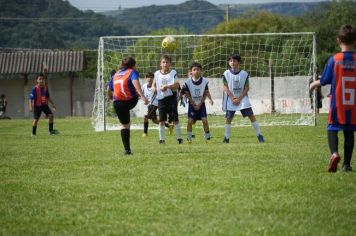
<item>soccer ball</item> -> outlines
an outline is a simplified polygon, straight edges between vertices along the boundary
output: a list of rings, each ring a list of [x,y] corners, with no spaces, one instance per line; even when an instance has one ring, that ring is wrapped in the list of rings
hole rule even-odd
[[[177,44],[175,38],[171,36],[169,36],[165,37],[162,41],[162,47],[164,50],[172,52],[173,51],[177,48]]]

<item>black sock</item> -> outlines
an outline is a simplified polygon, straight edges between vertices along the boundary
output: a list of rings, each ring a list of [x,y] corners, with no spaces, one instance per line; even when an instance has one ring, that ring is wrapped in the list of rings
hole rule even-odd
[[[121,136],[123,145],[125,150],[129,151],[131,150],[130,147],[130,129],[121,129]]]
[[[36,135],[36,132],[37,126],[32,126],[32,134],[35,135]]]
[[[146,133],[147,135],[149,123],[148,122],[144,122],[144,133]]]
[[[352,155],[354,146],[354,131],[344,131],[344,165],[349,166],[350,166],[351,162]]]
[[[336,131],[327,131],[328,137],[328,141],[329,147],[331,154],[335,153],[336,151],[338,154],[338,132]]]
[[[49,123],[49,130],[50,132],[53,131],[53,126],[54,124],[53,123]]]

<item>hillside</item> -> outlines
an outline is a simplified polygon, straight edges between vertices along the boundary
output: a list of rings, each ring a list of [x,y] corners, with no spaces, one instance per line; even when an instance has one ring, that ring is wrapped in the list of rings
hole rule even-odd
[[[151,6],[113,11],[102,13],[95,13],[91,11],[81,11],[70,5],[69,1],[57,0],[34,0],[28,1],[18,0],[0,1],[0,48],[44,48],[53,49],[76,48],[84,48],[97,49],[98,37],[108,35],[144,35],[164,28],[183,29],[193,34],[200,34],[208,31],[224,21],[226,14],[226,5],[217,6],[203,0],[191,0],[177,5]],[[259,4],[243,4],[229,5],[229,19],[245,14],[251,16],[251,12],[266,11],[283,15],[302,15],[320,6],[325,3],[281,3]]]
[[[98,43],[98,37],[104,35],[112,35],[114,31],[116,35],[127,35],[128,31],[126,27],[112,22],[110,18],[104,16],[90,11],[83,12],[72,6],[67,1],[57,0],[33,0],[29,1],[19,0],[14,0],[10,1],[0,1],[0,47],[23,48],[47,48],[51,49],[64,48],[96,48]]]
[[[158,6],[154,5],[145,7],[125,9],[100,13],[105,15],[114,17],[119,22],[124,22],[125,24],[132,25],[130,29],[130,34],[135,35],[139,35],[146,34],[152,31],[165,27],[170,27],[177,28],[182,27],[188,29],[188,31],[197,34],[202,33],[214,27],[225,20],[227,7],[229,8],[229,18],[235,18],[239,16],[253,12],[265,11],[280,15],[293,16],[300,16],[305,14],[314,10],[322,5],[328,4],[327,2],[309,3],[287,3],[245,4],[215,5],[203,0],[191,0],[178,5],[172,5]]]
[[[229,13],[232,18],[245,14],[248,12],[254,12],[265,11],[273,13],[278,15],[293,16],[301,16],[313,11],[319,7],[323,5],[328,4],[328,2],[304,2],[300,3],[290,2],[283,2],[279,3],[275,3],[253,4],[245,4],[219,5],[220,8],[226,10],[229,6]]]
[[[170,27],[173,28],[178,28],[182,27],[193,33],[201,33],[212,27],[213,27],[220,23],[224,20],[224,11],[217,6],[202,0],[192,0],[176,5],[170,5],[158,6],[154,5],[143,7],[126,9],[119,11],[111,11],[106,13],[116,18],[118,22],[123,22],[134,27],[130,27],[130,33],[133,35],[142,35],[158,29]]]

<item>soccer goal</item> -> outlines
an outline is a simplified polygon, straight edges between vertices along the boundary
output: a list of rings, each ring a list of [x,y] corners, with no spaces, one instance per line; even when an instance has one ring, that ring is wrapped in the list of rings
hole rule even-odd
[[[313,105],[314,95],[309,93],[310,78],[315,79],[316,61],[315,34],[311,32],[301,33],[274,33],[240,34],[194,35],[171,35],[176,40],[177,46],[174,51],[166,52],[162,45],[162,41],[167,35],[155,36],[114,36],[100,37],[98,49],[98,68],[92,118],[93,125],[96,131],[119,129],[118,120],[112,106],[106,95],[107,84],[110,79],[110,72],[117,67],[123,57],[132,56],[137,60],[136,69],[140,72],[141,84],[145,82],[144,77],[147,72],[153,72],[159,69],[159,59],[162,54],[170,54],[173,60],[172,66],[178,73],[179,80],[182,85],[187,78],[189,66],[196,61],[202,64],[202,75],[209,79],[209,88],[214,101],[214,106],[206,105],[209,116],[210,126],[224,127],[224,113],[222,109],[222,74],[228,67],[227,59],[230,54],[239,53],[242,58],[241,68],[249,73],[250,90],[249,95],[254,111],[260,125],[315,125],[315,110]],[[132,111],[133,127],[141,127],[142,119],[147,109],[141,101]],[[250,125],[249,120],[237,116],[234,120],[233,126],[239,126]],[[187,107],[179,106],[179,114],[187,114]],[[186,121],[185,115],[182,122]]]

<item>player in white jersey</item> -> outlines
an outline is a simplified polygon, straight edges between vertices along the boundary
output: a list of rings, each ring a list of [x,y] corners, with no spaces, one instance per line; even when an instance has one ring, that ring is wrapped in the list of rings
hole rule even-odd
[[[256,133],[259,142],[264,142],[264,138],[260,131],[259,124],[258,124],[254,115],[248,95],[249,87],[249,76],[247,72],[240,69],[240,65],[241,59],[240,55],[236,54],[229,57],[228,62],[230,68],[224,72],[223,77],[223,92],[223,103],[222,105],[223,111],[226,111],[226,115],[225,134],[223,142],[225,143],[229,143],[231,126],[231,122],[233,118],[236,111],[240,111],[243,117],[247,116],[250,120],[253,127]]]
[[[192,140],[192,127],[193,123],[198,120],[202,120],[204,132],[205,132],[204,136],[206,141],[211,139],[211,135],[210,134],[205,103],[205,100],[209,92],[208,85],[208,80],[201,76],[201,71],[202,67],[200,63],[194,62],[190,68],[191,74],[191,78],[188,78],[185,83],[185,94],[189,102],[188,113],[187,135],[187,139],[190,144]]]
[[[173,122],[176,133],[176,137],[179,144],[183,142],[181,134],[181,128],[179,123],[178,110],[177,91],[180,86],[178,80],[176,71],[170,69],[171,63],[171,57],[167,55],[163,55],[160,59],[160,65],[161,69],[155,72],[154,77],[153,88],[157,95],[158,102],[159,118],[159,132],[160,144],[165,144],[165,123],[169,114]]]

